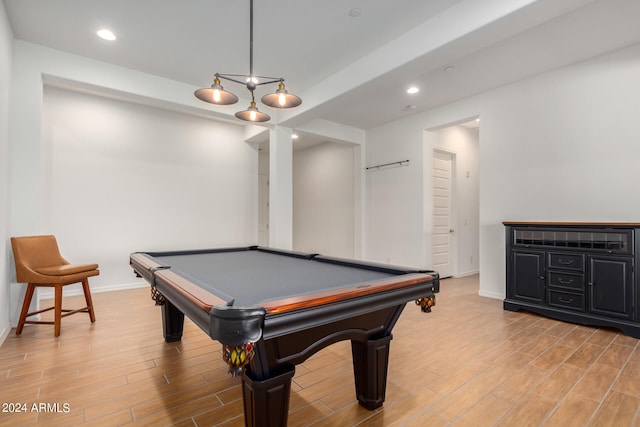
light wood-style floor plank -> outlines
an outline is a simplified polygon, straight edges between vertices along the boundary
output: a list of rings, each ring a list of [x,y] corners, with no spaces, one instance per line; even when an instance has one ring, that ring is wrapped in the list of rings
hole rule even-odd
[[[350,346],[348,342],[335,343],[297,367],[292,386],[289,426],[302,426],[431,426],[435,427],[500,426],[640,426],[640,341],[613,330],[564,323],[525,312],[503,312],[501,301],[478,296],[478,276],[443,280],[437,302],[431,314],[422,313],[415,304],[408,304],[397,325],[392,340],[386,400],[382,408],[371,412],[359,406],[355,399]],[[229,377],[219,346],[187,319],[182,342],[164,344],[159,310],[150,299],[148,288],[93,295],[97,321],[92,325],[84,314],[64,318],[61,337],[55,338],[50,325],[30,325],[21,336],[10,335],[0,349],[0,396],[6,412],[0,412],[0,426],[149,426],[164,425],[180,427],[222,426],[244,426],[240,379]],[[66,297],[65,306],[82,302],[79,297]]]

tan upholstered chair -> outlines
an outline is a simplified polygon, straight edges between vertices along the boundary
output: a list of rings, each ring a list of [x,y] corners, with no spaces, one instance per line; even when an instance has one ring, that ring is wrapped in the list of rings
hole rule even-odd
[[[52,235],[37,236],[12,237],[11,242],[15,261],[17,282],[29,284],[28,285],[17,328],[15,333],[20,335],[25,324],[54,324],[54,335],[59,337],[61,328],[61,318],[81,311],[89,314],[91,322],[95,322],[95,316],[88,282],[88,278],[99,274],[98,264],[71,264],[62,257],[59,251],[56,238]],[[79,309],[71,310],[62,309],[62,286],[81,282],[87,306]],[[53,287],[55,292],[54,306],[33,312],[28,312],[35,289],[40,286]],[[25,320],[29,317],[50,310],[54,310],[54,321],[33,321]]]

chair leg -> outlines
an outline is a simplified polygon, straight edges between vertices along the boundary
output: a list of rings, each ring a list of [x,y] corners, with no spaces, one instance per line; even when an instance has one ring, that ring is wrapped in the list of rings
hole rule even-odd
[[[90,317],[91,323],[95,322],[95,315],[92,300],[89,286],[88,279],[84,279],[82,282],[82,285],[88,310]]]
[[[62,303],[62,292],[63,284],[55,284],[55,290],[54,313],[54,336],[57,337],[60,335],[61,331]]]
[[[27,287],[21,312],[18,325],[17,324],[16,335],[20,335],[23,329],[28,312],[35,289],[35,284],[29,283]]]

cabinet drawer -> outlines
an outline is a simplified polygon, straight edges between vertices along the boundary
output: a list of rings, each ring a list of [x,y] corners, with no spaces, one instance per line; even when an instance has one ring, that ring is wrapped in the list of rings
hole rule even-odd
[[[585,311],[585,303],[584,294],[580,294],[561,291],[550,289],[548,291],[548,305],[568,309],[579,311]]]
[[[557,268],[584,271],[585,267],[585,258],[583,254],[561,253],[552,252],[548,254],[548,267],[553,268]]]
[[[573,273],[557,271],[550,271],[549,274],[548,285],[553,286],[571,289],[578,291],[584,292],[584,286],[585,282],[584,278],[584,274],[577,273]]]

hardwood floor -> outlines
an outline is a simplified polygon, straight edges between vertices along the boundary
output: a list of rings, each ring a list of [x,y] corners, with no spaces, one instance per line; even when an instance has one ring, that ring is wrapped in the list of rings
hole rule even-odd
[[[587,426],[640,426],[640,349],[636,340],[609,329],[600,329],[559,322],[528,313],[504,312],[500,300],[478,297],[478,276],[444,280],[433,313],[424,314],[413,304],[408,305],[394,331],[385,404],[380,410],[368,411],[356,404],[349,343],[342,342],[323,350],[297,368],[292,387],[289,426]],[[93,295],[97,321],[91,325],[87,316],[79,314],[63,319],[61,337],[53,338],[53,326],[39,325],[27,326],[21,336],[10,335],[0,349],[0,426],[45,425],[243,426],[242,401],[239,379],[230,378],[221,359],[220,346],[187,320],[183,341],[166,345],[162,338],[159,309],[153,305],[147,288]],[[65,298],[66,307],[82,303],[76,297]],[[15,403],[27,411],[15,414]]]

